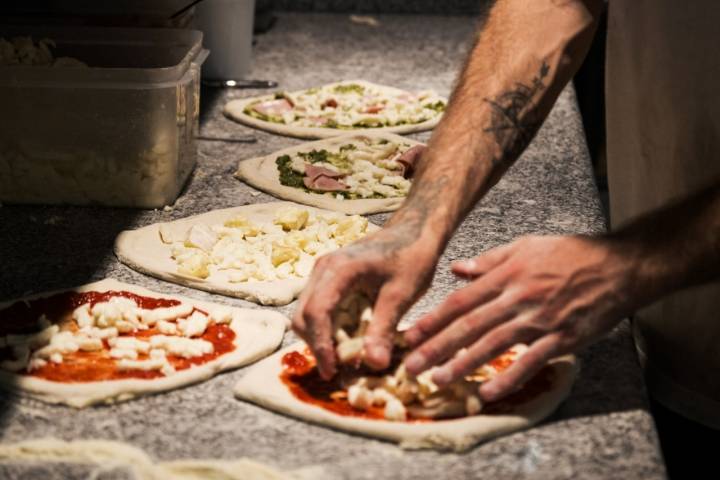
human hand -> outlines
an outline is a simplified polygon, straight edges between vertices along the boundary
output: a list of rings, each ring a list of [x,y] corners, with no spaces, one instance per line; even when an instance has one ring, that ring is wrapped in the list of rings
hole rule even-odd
[[[512,367],[480,387],[480,395],[487,401],[497,400],[519,388],[553,358],[574,351],[598,339],[631,311],[633,265],[607,239],[577,236],[559,237],[531,236],[489,251],[473,259],[454,263],[452,269],[456,275],[472,279],[469,285],[453,293],[436,309],[423,317],[405,333],[405,338],[414,349],[405,361],[408,372],[418,374],[434,365],[443,365],[433,374],[433,379],[440,387],[463,377],[517,343],[526,343],[530,348]],[[461,348],[468,348],[463,354],[455,355]]]
[[[429,286],[440,251],[408,232],[410,224],[399,223],[372,234],[357,242],[318,259],[306,287],[301,295],[293,319],[293,328],[307,343],[317,359],[319,372],[323,378],[329,379],[336,373],[336,359],[332,328],[332,314],[339,302],[351,291],[359,291],[374,301],[373,318],[365,335],[365,349],[364,360],[369,366],[379,369],[386,368],[389,364],[396,324],[401,317]]]

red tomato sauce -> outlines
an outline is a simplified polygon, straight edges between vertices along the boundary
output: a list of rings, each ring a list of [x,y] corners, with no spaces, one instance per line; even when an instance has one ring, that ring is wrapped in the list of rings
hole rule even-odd
[[[295,397],[304,402],[315,405],[337,414],[368,419],[384,419],[384,407],[372,407],[366,411],[360,410],[351,406],[347,399],[347,391],[341,386],[342,370],[329,381],[324,380],[320,377],[315,360],[311,353],[289,352],[282,357],[283,370],[280,375],[280,379]],[[552,367],[545,367],[519,390],[499,401],[483,405],[481,415],[510,413],[516,407],[533,399],[552,388],[555,380],[555,373]],[[495,360],[503,360],[496,365],[492,365],[499,370],[506,368],[513,362],[508,356],[502,356]],[[416,422],[420,421],[425,422],[435,420],[426,418],[413,418],[409,416],[407,421]],[[391,369],[397,368],[395,364]],[[378,376],[378,371],[373,373]]]
[[[123,297],[132,299],[143,309],[167,308],[179,305],[180,301],[172,299],[155,298],[138,295],[125,291],[110,291],[106,292],[65,292],[27,302],[19,301],[0,311],[0,336],[11,334],[29,334],[38,331],[37,319],[44,314],[50,322],[60,325],[62,330],[77,330],[77,325],[71,318],[72,311],[81,305],[89,303],[91,307],[100,302],[105,302],[114,297]],[[120,371],[116,366],[117,360],[109,356],[109,345],[104,341],[105,349],[91,352],[80,351],[63,355],[63,362],[59,364],[49,362],[28,375],[52,381],[67,383],[76,383],[134,378],[139,379],[150,379],[165,376],[157,370],[150,371],[132,370]],[[226,324],[214,324],[209,326],[200,338],[212,343],[214,347],[213,353],[187,359],[170,355],[167,358],[177,371],[206,363],[233,350],[236,333]],[[125,334],[120,336],[132,336],[145,339],[161,333],[154,327]],[[8,349],[1,349],[0,358],[12,358],[12,352]],[[137,360],[145,360],[150,357],[146,354],[140,354]],[[200,309],[193,309],[202,313],[208,314]]]

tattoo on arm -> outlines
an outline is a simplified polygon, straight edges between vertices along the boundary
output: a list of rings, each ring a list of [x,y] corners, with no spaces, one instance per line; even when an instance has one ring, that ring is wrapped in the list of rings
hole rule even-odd
[[[386,226],[393,226],[393,235],[366,242],[361,241],[345,248],[344,252],[352,257],[361,257],[366,255],[370,252],[376,253],[380,251],[384,254],[395,254],[412,244],[421,234],[428,218],[434,207],[448,185],[450,178],[446,175],[442,175],[436,178],[425,181],[420,185],[414,186],[407,199],[405,208],[397,212],[391,219]]]
[[[501,94],[493,99],[485,98],[484,102],[490,105],[492,110],[490,123],[483,131],[493,135],[501,150],[501,154],[492,160],[494,165],[506,164],[514,161],[530,142],[540,126],[541,122],[536,109],[535,98],[545,87],[543,81],[549,72],[549,67],[546,62],[543,62],[538,73],[532,80],[530,85],[517,83],[515,88]]]

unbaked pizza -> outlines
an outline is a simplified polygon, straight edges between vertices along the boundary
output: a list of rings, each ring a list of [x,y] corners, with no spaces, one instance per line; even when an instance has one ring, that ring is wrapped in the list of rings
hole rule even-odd
[[[136,230],[121,233],[116,242],[116,253],[121,261],[138,270],[164,279],[196,288],[237,297],[264,304],[279,305],[290,303],[302,290],[318,257],[355,241],[378,228],[368,222],[366,218],[356,215],[347,215],[286,202],[276,202],[218,210],[176,221],[152,225]]]
[[[463,450],[480,441],[530,426],[550,414],[568,394],[575,373],[574,357],[568,356],[553,360],[519,390],[501,401],[484,404],[477,393],[480,385],[508,369],[527,350],[525,345],[517,345],[464,378],[441,389],[432,380],[433,368],[417,376],[410,375],[401,363],[407,349],[398,338],[390,367],[384,371],[374,371],[362,365],[364,334],[372,315],[368,302],[356,301],[342,303],[335,314],[334,333],[339,370],[333,379],[326,381],[319,376],[314,357],[304,343],[297,344],[273,355],[255,365],[234,389],[237,397],[304,419],[340,429],[394,441],[408,448],[429,448]]]
[[[319,87],[290,92],[278,92],[272,95],[234,100],[226,105],[224,111],[230,118],[251,126],[276,133],[303,138],[327,138],[353,130],[382,130],[402,134],[430,130],[437,124],[446,106],[446,100],[432,91],[412,92],[359,80],[327,84]]]
[[[235,175],[254,187],[284,199],[351,214],[367,214],[395,210],[402,204],[410,189],[414,169],[424,149],[424,144],[393,134],[377,132],[349,134],[295,146],[261,157],[241,161]]]
[[[126,400],[138,395],[168,390],[206,379],[220,371],[241,366],[267,355],[280,345],[288,320],[277,312],[232,308],[154,292],[108,279],[70,290],[48,293],[0,304],[0,385],[9,389],[17,389],[45,401],[81,407],[96,403]]]

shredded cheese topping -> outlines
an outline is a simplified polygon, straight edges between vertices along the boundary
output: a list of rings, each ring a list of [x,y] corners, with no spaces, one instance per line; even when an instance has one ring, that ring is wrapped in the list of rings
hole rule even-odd
[[[305,278],[309,276],[316,258],[357,240],[367,234],[368,220],[358,215],[350,216],[334,213],[316,214],[304,209],[288,207],[277,210],[273,223],[256,224],[241,216],[228,219],[222,224],[207,225],[199,223],[191,226],[183,240],[172,242],[171,254],[177,265],[178,274],[204,279],[220,272],[226,273],[230,282],[272,281],[293,278]],[[171,238],[161,230],[161,238],[166,242]]]

